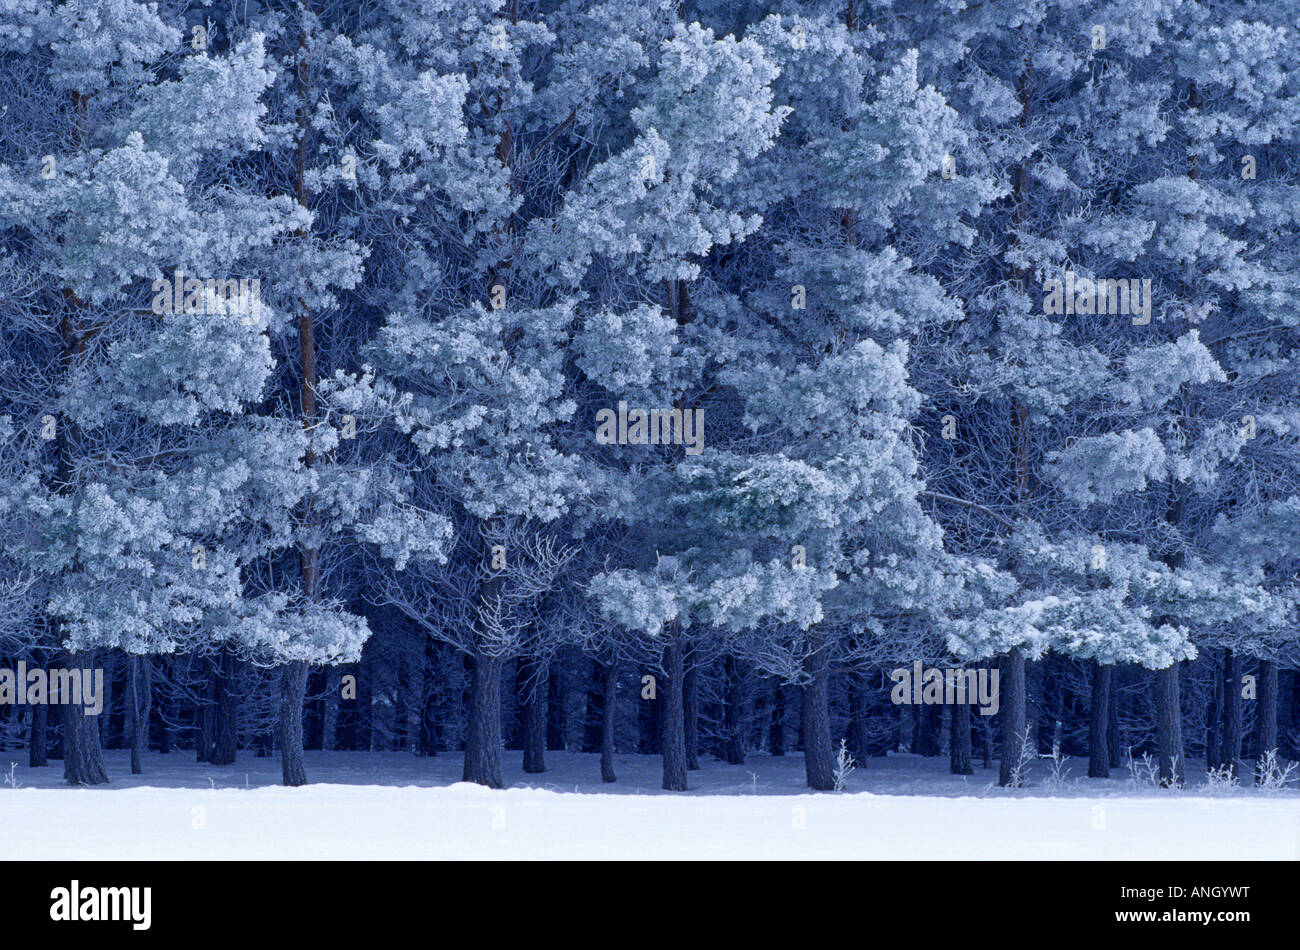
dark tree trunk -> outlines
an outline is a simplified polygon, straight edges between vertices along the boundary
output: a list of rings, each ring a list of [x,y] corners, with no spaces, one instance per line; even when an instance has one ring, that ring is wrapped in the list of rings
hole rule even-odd
[[[591,676],[586,692],[586,711],[583,722],[581,751],[585,753],[600,752],[602,740],[604,687],[603,682],[603,668],[599,660],[590,660]]]
[[[1221,738],[1221,731],[1224,719],[1223,704],[1223,658],[1219,650],[1211,649],[1207,651],[1211,669],[1210,700],[1206,717],[1206,763],[1208,769],[1217,769],[1223,762],[1223,756]]]
[[[662,658],[664,681],[660,684],[659,693],[663,706],[661,748],[663,767],[662,789],[673,791],[688,791],[685,737],[684,681],[683,643],[675,622],[674,628],[669,634],[663,647]]]
[[[359,751],[371,751],[375,730],[373,724],[373,684],[364,664],[358,664],[356,668],[357,706],[355,749]]]
[[[868,732],[868,707],[865,675],[858,673],[854,673],[849,675],[850,704],[849,719],[846,738],[850,753],[861,768],[865,767],[866,761],[872,754]],[[969,734],[966,742],[969,749]]]
[[[687,770],[699,770],[699,693],[697,657],[694,649],[687,644],[684,648],[683,714],[684,718],[684,736]]]
[[[943,718],[940,705],[926,705],[919,707],[919,722],[918,737],[915,751],[924,756],[929,757],[938,756],[941,751]]]
[[[1156,719],[1160,785],[1167,787],[1179,787],[1184,784],[1185,760],[1183,744],[1179,677],[1180,663],[1176,661],[1167,668],[1155,671],[1156,687]]]
[[[772,693],[768,731],[770,755],[776,757],[785,755],[784,729],[785,707],[785,699],[783,686],[780,680],[774,679],[772,683]]]
[[[142,757],[148,746],[149,718],[152,702],[152,690],[151,661],[149,657],[132,654],[130,658],[130,676],[128,698],[131,723],[131,774],[142,774]]]
[[[724,657],[725,697],[724,722],[725,739],[723,745],[724,759],[728,764],[741,765],[745,764],[746,748],[743,726],[744,716],[744,683],[738,661],[730,654]]]
[[[296,787],[307,784],[304,760],[303,733],[303,710],[309,667],[305,661],[294,661],[281,665],[279,724],[279,740],[282,763],[282,783],[286,786]]]
[[[49,717],[47,704],[37,704],[32,707],[29,741],[29,767],[46,767],[48,763]],[[37,651],[33,657],[33,666],[46,667],[43,651]]]
[[[48,767],[48,707],[45,703],[32,706],[29,742],[29,767]]]
[[[559,669],[552,668],[549,674],[547,700],[546,735],[547,749],[554,751],[564,751],[567,745],[566,712],[564,680]]]
[[[1288,686],[1282,694],[1287,697],[1287,704],[1289,708],[1289,714],[1286,718],[1290,724],[1290,728],[1282,731],[1280,737],[1283,741],[1288,741],[1290,745],[1290,759],[1300,759],[1300,670],[1290,670],[1285,672]],[[1280,688],[1283,686],[1280,675]]]
[[[71,785],[94,785],[108,783],[108,779],[102,757],[97,716],[86,714],[82,705],[67,702],[62,705],[64,768],[65,781]],[[65,651],[65,667],[68,671],[81,670],[83,676],[92,675],[95,668],[95,656],[92,650],[81,654]]]
[[[202,669],[203,681],[202,692],[196,709],[195,716],[198,728],[195,744],[196,762],[210,762],[213,751],[215,728],[215,706],[217,671],[215,658],[205,656],[198,659]]]
[[[281,666],[279,725],[283,785],[300,786],[307,783],[304,760],[303,717],[309,667],[305,660],[292,660]],[[304,209],[311,208],[312,196],[307,179],[307,167],[315,96],[311,88],[306,22],[299,21],[295,62],[296,126],[293,180],[296,203]],[[298,404],[303,429],[311,434],[319,421],[317,397],[318,374],[314,313],[308,306],[306,294],[296,298],[296,316],[299,357]],[[307,495],[297,513],[303,532],[297,550],[302,597],[309,604],[319,603],[321,591],[320,548],[304,540],[313,535],[318,522],[313,507],[314,497]],[[317,461],[315,450],[310,443],[303,456],[303,464],[310,469]],[[304,246],[311,244],[310,225],[294,232]]]
[[[339,706],[341,693],[341,669],[337,666],[331,666],[326,670],[324,693],[322,698],[323,708],[322,749],[330,751],[337,751],[338,745]]]
[[[598,665],[602,688],[600,745],[602,782],[610,783],[617,781],[614,766],[616,711],[617,668],[613,663]]]
[[[1119,717],[1120,706],[1119,699],[1119,692],[1123,677],[1123,667],[1115,666],[1112,673],[1108,707],[1107,732],[1108,761],[1110,768],[1117,768],[1122,764],[1120,755],[1121,743]]]
[[[511,662],[503,662],[503,671],[505,671],[505,682],[513,684],[513,695],[503,690],[503,749],[507,751],[523,751],[524,705],[527,688],[526,683],[528,676],[527,665],[521,657]],[[507,702],[513,700],[513,709],[507,710]],[[543,724],[543,745],[545,742],[545,724]],[[513,675],[508,671],[513,669]]]
[[[1061,685],[1042,660],[1026,663],[1025,677],[1026,724],[1029,746],[1038,752],[1050,754],[1057,740],[1063,700]]]
[[[174,713],[174,709],[170,703],[166,703],[157,710],[154,720],[155,726],[159,736],[159,754],[170,754],[172,741],[171,732],[164,709]]]
[[[500,688],[503,662],[500,657],[491,656],[481,648],[475,653],[468,725],[465,748],[463,780],[493,788],[504,787],[501,770],[501,705]]]
[[[979,718],[983,740],[982,745],[982,767],[986,769],[991,769],[993,761],[993,753],[994,731],[986,716],[980,716]]]
[[[1257,763],[1256,770],[1256,783],[1260,781],[1262,774],[1260,766],[1262,758],[1267,752],[1278,750],[1278,702],[1279,686],[1278,667],[1275,661],[1261,659],[1259,663],[1258,674],[1258,702],[1254,750]]]
[[[126,728],[126,711],[123,705],[116,702],[118,695],[125,692],[126,684],[124,678],[119,691],[119,678],[123,677],[122,665],[118,663],[115,651],[109,650],[100,653],[100,661],[104,671],[104,680],[103,713],[97,717],[100,730],[102,748],[106,750],[121,748],[124,743]]]
[[[1240,777],[1240,762],[1243,734],[1242,677],[1242,661],[1240,653],[1226,649],[1224,657],[1223,700],[1223,731],[1222,764],[1227,766],[1234,777]]]
[[[523,772],[531,774],[546,772],[545,755],[547,718],[544,689],[549,689],[549,677],[545,666],[534,658],[521,658],[519,662],[519,679],[523,694],[521,698],[521,740],[523,755]]]
[[[390,742],[391,751],[405,751],[408,747],[411,714],[408,690],[406,686],[406,670],[399,665],[399,680],[393,692],[392,736]],[[317,718],[323,727],[323,715]],[[323,739],[323,728],[320,735]]]
[[[1094,661],[1092,665],[1092,678],[1090,702],[1089,739],[1089,778],[1109,778],[1110,754],[1108,745],[1109,717],[1111,706],[1110,695],[1113,683],[1113,666]]]
[[[309,671],[304,711],[304,749],[310,751],[322,750],[325,746],[325,696],[328,684],[328,672],[324,669],[314,669]],[[402,749],[401,740],[403,729],[404,703],[403,690],[400,685],[396,691],[394,722],[395,748]],[[221,718],[219,688],[217,719]],[[399,674],[399,682],[406,678]],[[223,670],[225,657],[222,657]],[[214,739],[214,747],[218,740]]]
[[[639,733],[637,750],[639,754],[659,754],[661,749],[662,696],[657,684],[653,698],[645,698],[645,684],[641,682],[638,686],[638,725]],[[656,685],[660,677],[656,674],[654,677]]]
[[[829,676],[827,651],[823,646],[804,657],[803,667],[810,679],[802,688],[802,728],[807,785],[817,791],[834,790],[834,763],[829,716]]]
[[[151,734],[160,754],[170,754],[172,746],[171,724],[177,721],[175,698],[166,691],[162,691],[154,705],[151,720]],[[158,661],[160,667],[171,677],[175,677],[175,659],[161,658]]]
[[[435,691],[436,673],[436,655],[431,637],[426,637],[425,642],[419,746],[419,754],[427,757],[436,756],[439,737],[439,729],[438,714]]]
[[[970,711],[970,705],[966,703],[955,703],[951,705],[950,724],[950,773],[957,775],[973,775]]]
[[[238,741],[238,718],[236,684],[238,669],[238,660],[229,650],[223,650],[216,663],[213,715],[213,741],[208,761],[215,765],[230,765],[236,761]]]
[[[1012,785],[1015,772],[1021,761],[1023,745],[1026,739],[1025,666],[1024,656],[1016,647],[1001,658],[1000,689],[1001,694],[1000,731],[1001,756],[999,767],[999,785],[1004,787]]]

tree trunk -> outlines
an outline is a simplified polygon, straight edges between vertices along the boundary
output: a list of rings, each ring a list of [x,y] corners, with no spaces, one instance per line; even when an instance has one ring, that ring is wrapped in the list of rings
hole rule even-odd
[[[599,665],[603,695],[601,710],[601,737],[600,748],[602,781],[609,783],[615,782],[614,756],[615,746],[617,668],[613,662]]]
[[[1113,666],[1093,661],[1090,703],[1089,743],[1089,778],[1109,778],[1110,754],[1108,745],[1109,715],[1111,707],[1110,695],[1113,683]]]
[[[567,731],[564,680],[559,669],[553,667],[549,673],[547,700],[546,733],[547,748],[552,751],[564,751],[567,747]]]
[[[471,695],[470,714],[465,749],[463,780],[493,788],[504,788],[501,770],[501,706],[500,687],[503,659],[489,654],[481,647],[475,652]]]
[[[661,749],[662,713],[663,698],[657,687],[653,698],[644,698],[644,680],[638,687],[638,743],[637,750],[639,754],[660,754]],[[661,677],[657,674],[653,674],[656,684]]]
[[[62,706],[64,765],[64,780],[71,785],[94,785],[108,783],[108,779],[102,757],[97,716],[85,714],[83,705],[66,702]],[[81,670],[83,676],[91,674],[95,667],[95,656],[92,650],[81,654],[65,651],[65,668],[69,671]]]
[[[1119,715],[1120,710],[1119,695],[1120,688],[1123,678],[1123,667],[1115,666],[1112,673],[1108,709],[1107,734],[1107,742],[1110,768],[1118,768],[1121,764],[1120,750],[1121,746]]]
[[[683,658],[684,668],[683,697],[684,735],[686,766],[688,770],[699,770],[699,695],[697,658],[694,648],[686,644]]]
[[[48,704],[35,704],[31,710],[31,722],[29,740],[29,767],[48,767],[48,727],[49,723]],[[33,656],[33,665],[45,668],[46,662],[42,651],[36,651]]]
[[[130,688],[128,693],[131,734],[131,774],[142,774],[142,757],[148,746],[149,720],[152,698],[151,661],[149,657],[132,654],[130,658]]]
[[[744,686],[742,674],[738,661],[730,654],[724,657],[725,695],[724,725],[725,737],[723,750],[725,762],[734,765],[744,765],[746,757],[746,747],[743,724],[744,720]]]
[[[927,704],[919,707],[919,725],[917,747],[913,750],[924,756],[929,757],[937,756],[941,753],[943,718],[940,706]]]
[[[1046,668],[1043,661],[1026,662],[1025,679],[1026,727],[1030,747],[1040,753],[1050,754],[1057,741],[1063,700],[1061,686]]]
[[[116,702],[118,691],[118,679],[122,672],[114,650],[99,652],[99,661],[104,670],[104,693],[102,699],[103,711],[96,719],[100,728],[101,744],[104,750],[121,748],[125,737],[126,727],[126,710]],[[123,693],[126,685],[123,681]]]
[[[223,650],[215,662],[215,679],[212,745],[208,761],[215,765],[230,765],[236,761],[238,744],[236,679],[238,670],[238,659],[228,650]]]
[[[1226,650],[1224,656],[1222,764],[1227,766],[1234,777],[1240,777],[1240,762],[1243,734],[1242,679],[1242,660],[1240,654],[1232,650]]]
[[[872,754],[868,732],[868,710],[865,675],[859,673],[854,673],[849,675],[850,709],[846,739],[851,754],[860,767],[865,767],[866,761]],[[969,749],[969,735],[967,735],[967,744]]]
[[[201,665],[203,678],[202,690],[195,713],[198,728],[195,743],[196,761],[202,763],[209,762],[212,755],[215,727],[216,664],[212,657],[201,656],[198,661]]]
[[[1011,784],[1021,758],[1022,744],[1026,738],[1025,660],[1019,649],[1014,648],[1001,658],[1000,693],[1000,725],[1001,757],[998,783],[1004,787]],[[1031,491],[1030,441],[1031,411],[1025,402],[1016,397],[1011,407],[1010,434],[1013,456],[1015,504],[1019,509],[1026,503]],[[1021,159],[1015,167],[1012,176],[1012,202],[1009,231],[1020,245],[1019,229],[1025,218],[1030,172],[1027,159]],[[1027,55],[1017,80],[1017,98],[1022,108],[1018,123],[1026,129],[1031,119],[1032,58]],[[1016,263],[1011,265],[1014,277],[1021,291],[1028,292],[1030,288],[1030,274],[1026,266]]]
[[[341,689],[341,669],[337,666],[330,666],[326,671],[325,692],[323,698],[322,750],[337,751],[339,708]]]
[[[1220,651],[1212,648],[1207,651],[1211,669],[1210,700],[1206,717],[1206,761],[1207,769],[1217,769],[1223,762],[1221,732],[1224,720],[1223,693],[1223,658]]]
[[[785,756],[784,732],[785,704],[784,689],[779,679],[772,679],[772,694],[768,732],[770,756],[775,757]]]
[[[950,773],[957,775],[973,775],[970,712],[970,705],[966,703],[955,703],[951,705],[950,726]]]
[[[48,766],[48,707],[45,703],[32,706],[29,742],[29,767],[35,768]]]
[[[1255,738],[1256,782],[1260,781],[1262,776],[1260,762],[1265,754],[1278,749],[1278,705],[1279,683],[1277,662],[1261,658],[1258,669],[1258,703]]]
[[[1002,657],[1000,680],[1001,703],[999,785],[1004,787],[1011,786],[1021,760],[1023,745],[1026,738],[1025,656],[1018,648],[1014,648]]]
[[[160,754],[170,754],[172,742],[171,730],[169,722],[175,720],[175,702],[164,694],[162,701],[157,705],[154,718],[158,734]]]
[[[591,662],[591,676],[586,692],[586,711],[582,725],[582,740],[581,751],[585,753],[595,753],[600,751],[602,739],[603,707],[604,688],[603,683],[603,665],[594,658]]]
[[[437,653],[434,648],[432,637],[425,635],[423,676],[419,741],[419,755],[427,757],[436,756],[439,737],[439,724],[435,690]]]
[[[1289,743],[1290,749],[1289,758],[1300,759],[1300,670],[1287,670],[1284,679],[1280,672],[1279,679],[1280,696],[1285,697],[1288,711],[1284,717],[1279,707],[1279,740]],[[1286,727],[1289,721],[1290,728]]]
[[[1176,661],[1167,668],[1155,671],[1156,685],[1156,719],[1160,785],[1167,787],[1181,787],[1184,782],[1185,767],[1182,730],[1179,674],[1180,664]]]
[[[661,749],[663,768],[662,789],[673,791],[688,791],[685,734],[684,683],[683,645],[676,621],[663,646],[662,659],[664,682],[660,684],[659,695],[662,703],[661,720],[662,724]]]
[[[3,725],[0,729],[0,751],[6,751],[13,747],[17,747],[21,742],[19,735],[22,728],[21,724],[23,720],[27,718],[26,711],[6,704],[0,707],[0,721]]]
[[[548,672],[543,664],[533,658],[521,657],[519,661],[520,680],[523,693],[521,700],[521,740],[523,755],[523,772],[531,774],[546,772],[545,755],[547,717],[544,690],[549,691],[549,679]]]
[[[282,665],[280,700],[280,736],[283,785],[300,786],[306,783],[303,737],[303,707],[309,670],[305,660],[293,660]],[[313,107],[308,57],[307,25],[304,17],[299,23],[295,61],[296,123],[294,169],[295,202],[305,211],[311,211],[312,199],[307,183],[307,162]],[[307,306],[305,293],[296,298],[296,318],[300,365],[298,400],[303,431],[310,436],[318,422],[316,385],[319,377],[314,332],[314,312]],[[297,545],[302,597],[309,605],[318,602],[321,588],[320,549],[304,540]],[[309,538],[316,523],[312,496],[306,496],[298,512],[303,538]],[[310,443],[304,454],[303,464],[310,469],[318,460]],[[294,234],[306,246],[310,244],[310,227],[302,227]],[[298,275],[303,284],[311,281],[304,262]]]
[[[282,762],[282,781],[285,786],[295,787],[307,784],[304,760],[303,731],[303,706],[309,669],[306,661],[292,661],[281,666],[281,679],[279,720],[279,740]]]
[[[806,778],[808,786],[817,791],[834,790],[834,763],[829,716],[829,676],[827,651],[824,646],[805,656],[802,666],[811,679],[802,688],[802,725]]]
[[[405,751],[407,744],[410,714],[406,685],[407,681],[406,670],[399,664],[398,671],[398,680],[393,691],[391,727],[391,734],[388,745],[391,751]],[[323,743],[323,718],[319,713],[313,717],[317,736]],[[317,703],[313,702],[311,707],[317,707]]]

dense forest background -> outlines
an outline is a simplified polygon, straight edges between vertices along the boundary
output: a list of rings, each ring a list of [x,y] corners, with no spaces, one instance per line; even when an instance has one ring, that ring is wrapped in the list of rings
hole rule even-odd
[[[876,2],[385,0],[368,3],[0,1],[0,666],[103,668],[110,701],[98,718],[74,706],[0,704],[0,750],[26,746],[33,767],[61,758],[69,783],[104,783],[103,746],[170,752],[221,765],[241,755],[280,755],[286,785],[306,783],[303,748],[463,754],[465,780],[500,787],[503,748],[540,773],[551,749],[598,751],[603,779],[614,782],[614,751],[662,755],[664,789],[683,790],[702,757],[803,753],[810,788],[833,789],[839,744],[862,766],[891,750],[947,756],[956,775],[997,761],[1001,785],[1020,784],[1027,754],[1086,755],[1090,777],[1150,754],[1166,786],[1198,769],[1263,781],[1300,743],[1296,570],[1300,562],[1300,4],[1292,0],[967,0]],[[914,665],[999,671],[999,711],[893,702],[889,671]]]

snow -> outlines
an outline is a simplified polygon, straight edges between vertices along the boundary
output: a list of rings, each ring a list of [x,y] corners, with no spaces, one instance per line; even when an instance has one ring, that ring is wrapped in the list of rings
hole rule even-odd
[[[106,752],[112,784],[87,790],[62,787],[60,762],[36,771],[17,763],[0,791],[0,859],[533,859],[556,858],[657,859],[1294,859],[1300,856],[1300,802],[1294,786],[1280,792],[1192,787],[1178,793],[1136,786],[1124,775],[1108,780],[1067,777],[1062,787],[1049,788],[1041,768],[1027,790],[996,789],[996,771],[980,769],[968,779],[946,774],[946,759],[901,755],[872,760],[849,777],[847,793],[811,793],[803,788],[802,756],[754,756],[742,767],[705,759],[686,793],[661,793],[656,756],[616,756],[619,783],[602,784],[596,755],[549,751],[544,775],[523,775],[517,753],[506,753],[504,791],[459,782],[460,756],[449,753],[429,760],[399,753],[308,752],[307,769],[313,785],[292,789],[278,786],[279,760],[243,754],[233,766],[197,765],[189,753],[147,754],[144,775],[131,778],[125,752]],[[1087,763],[1071,762],[1078,775]]]

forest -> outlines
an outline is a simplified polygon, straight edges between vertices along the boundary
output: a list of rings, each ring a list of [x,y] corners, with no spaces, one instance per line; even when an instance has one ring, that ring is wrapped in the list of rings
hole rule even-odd
[[[305,750],[463,757],[463,781],[500,789],[506,760],[540,775],[555,750],[583,752],[604,783],[618,782],[615,754],[659,757],[664,791],[687,791],[703,762],[800,755],[809,790],[833,791],[850,760],[870,784],[874,759],[903,754],[945,758],[954,777],[989,769],[1001,787],[1024,786],[1028,760],[1075,756],[1094,780],[1142,763],[1167,788],[1204,779],[1276,786],[1300,748],[1300,3],[1295,0],[285,0],[0,0],[0,669],[36,674],[102,670],[102,695],[59,704],[18,701],[20,682],[0,680],[0,750],[84,786],[113,782],[104,750],[124,750],[136,774],[158,753],[211,765],[275,756],[288,787],[310,783]],[[973,685],[963,701],[922,699],[923,670]],[[906,674],[918,695],[901,701],[894,685]]]

